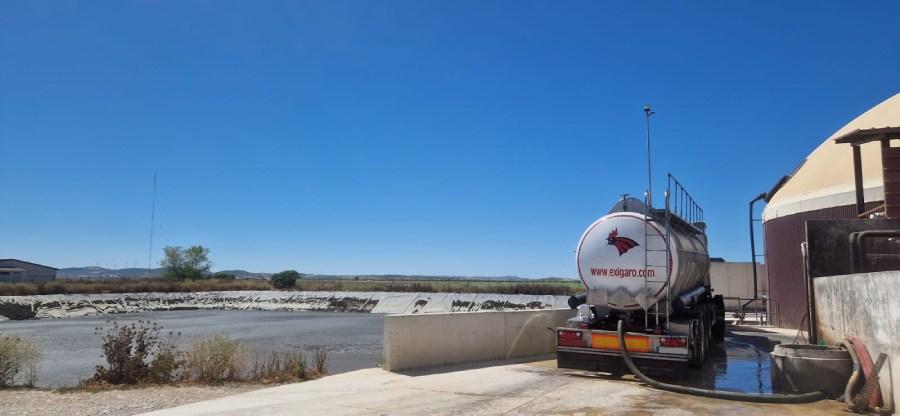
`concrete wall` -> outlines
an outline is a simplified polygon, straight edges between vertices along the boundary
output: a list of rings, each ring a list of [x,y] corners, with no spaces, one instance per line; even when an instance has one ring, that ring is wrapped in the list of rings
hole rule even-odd
[[[60,318],[101,314],[192,309],[284,310],[289,311],[317,310],[322,311],[363,312],[391,314],[415,314],[484,311],[502,311],[548,309],[567,307],[568,296],[471,293],[383,292],[274,291],[219,291],[205,292],[94,294],[15,296],[0,296],[0,315],[11,319]]]
[[[891,396],[895,404],[900,402],[900,365],[895,361],[900,355],[900,271],[819,277],[814,279],[817,328],[820,340],[830,344],[834,344],[851,335],[862,338],[874,362],[880,353],[886,353],[889,358],[880,374],[882,391],[885,403],[889,405]]]
[[[389,371],[522,357],[554,353],[556,348],[555,332],[547,329],[557,327],[573,316],[576,312],[567,308],[529,311],[487,312],[393,315],[386,316],[384,322],[383,352],[384,358],[383,368]]]
[[[740,297],[745,299],[749,299],[753,297],[753,267],[751,262],[710,262],[710,271],[711,285],[714,290],[714,294],[720,294],[726,297]],[[757,287],[759,295],[762,296],[768,293],[768,285],[765,265],[757,264]],[[738,300],[726,300],[726,307],[731,308],[737,308]]]

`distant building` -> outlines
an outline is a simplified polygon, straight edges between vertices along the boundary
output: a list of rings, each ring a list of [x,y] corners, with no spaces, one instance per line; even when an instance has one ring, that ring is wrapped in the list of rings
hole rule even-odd
[[[56,274],[58,269],[51,267],[20,260],[14,259],[0,259],[0,283],[18,283],[22,282],[33,283],[39,283],[52,281],[56,279]]]

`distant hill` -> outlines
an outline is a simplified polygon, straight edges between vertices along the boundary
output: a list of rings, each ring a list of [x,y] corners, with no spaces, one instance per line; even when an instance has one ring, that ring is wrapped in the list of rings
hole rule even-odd
[[[504,281],[533,280],[515,276],[464,276],[442,275],[406,275],[396,274],[374,275],[335,275],[309,274],[301,273],[302,278],[317,279],[348,279],[371,280],[475,280],[498,281]]]
[[[57,273],[57,279],[99,280],[120,279],[152,278],[161,276],[163,269],[159,268],[152,269],[140,268],[109,269],[101,267],[89,266],[91,267],[79,267],[59,269]],[[241,279],[262,279],[270,277],[272,273],[255,273],[242,270],[223,270],[217,272],[232,274]]]
[[[112,279],[135,278],[141,278],[160,277],[162,269],[133,268],[117,269],[109,269],[101,267],[90,266],[86,267],[63,268],[58,270],[57,275],[57,279],[87,279],[91,280]]]
[[[557,277],[551,277],[536,279],[529,279],[516,276],[447,276],[384,274],[386,275],[330,275],[301,273],[301,277],[307,279],[321,279],[325,280],[338,279],[363,280],[474,280],[497,281],[569,281],[578,279],[573,279]],[[60,268],[57,274],[58,279],[100,280],[117,279],[150,278],[162,276],[162,268],[151,269],[141,268],[110,269],[92,266],[89,267]],[[222,270],[215,273],[226,273],[235,275],[238,279],[268,279],[273,273],[265,273],[251,272],[244,270]]]

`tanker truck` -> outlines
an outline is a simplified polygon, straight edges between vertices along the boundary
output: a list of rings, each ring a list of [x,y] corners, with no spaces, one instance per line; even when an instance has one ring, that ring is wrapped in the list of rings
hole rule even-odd
[[[637,199],[624,196],[608,213],[591,224],[582,235],[576,250],[578,272],[586,291],[569,299],[569,306],[577,312],[563,326],[556,328],[558,367],[622,374],[624,370],[616,327],[620,319],[624,324],[626,348],[637,365],[649,369],[669,369],[700,365],[706,358],[710,343],[724,339],[725,329],[724,301],[721,295],[714,295],[710,285],[706,230],[701,209],[675,178],[669,175],[669,185],[665,197],[665,208],[657,209]]]

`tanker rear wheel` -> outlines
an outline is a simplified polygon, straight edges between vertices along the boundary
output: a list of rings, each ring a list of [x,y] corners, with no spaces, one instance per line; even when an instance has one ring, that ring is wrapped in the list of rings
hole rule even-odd
[[[688,365],[693,368],[700,367],[705,360],[706,356],[708,338],[706,334],[708,330],[704,327],[703,319],[695,319],[690,322],[689,351],[689,356]]]
[[[726,331],[725,310],[724,300],[722,295],[716,295],[713,299],[713,303],[715,307],[714,323],[712,327],[712,331],[713,339],[717,342],[721,342],[724,340]]]

